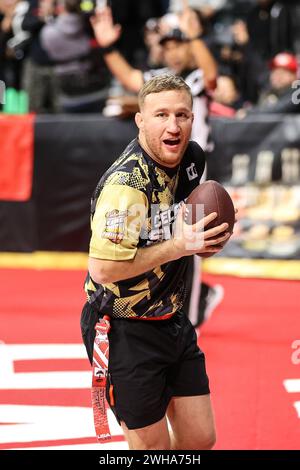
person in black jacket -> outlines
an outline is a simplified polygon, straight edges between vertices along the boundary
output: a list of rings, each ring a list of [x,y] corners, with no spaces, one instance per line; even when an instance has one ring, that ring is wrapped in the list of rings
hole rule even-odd
[[[108,95],[108,86],[110,82],[110,75],[103,61],[99,49],[94,47],[88,30],[85,23],[85,19],[80,8],[80,0],[63,0],[60,13],[51,23],[45,25],[41,30],[40,39],[42,46],[46,51],[55,64],[55,74],[58,80],[59,92],[59,107],[64,112],[100,112],[104,105]]]
[[[261,94],[259,104],[245,113],[248,115],[278,113],[292,114],[300,112],[299,90],[299,81],[297,81],[297,77],[298,65],[296,56],[287,52],[281,52],[274,57],[270,63],[271,70],[267,89]]]
[[[42,46],[40,40],[40,32],[43,27],[55,14],[55,0],[29,0],[30,6],[28,12],[25,14],[22,25],[22,29],[31,33],[31,43],[29,46],[28,54],[24,64],[23,87],[27,92],[29,97],[29,105],[30,111],[38,113],[53,112],[57,112],[57,85],[52,61]]]
[[[235,71],[239,78],[242,86],[242,94],[245,100],[253,103],[257,103],[261,90],[266,87],[268,80],[268,61],[278,53],[284,50],[292,50],[292,39],[291,16],[290,11],[284,2],[276,2],[273,0],[257,0],[257,4],[249,11],[246,21],[239,20],[235,22],[232,28],[232,37],[234,44],[235,53],[240,56],[239,60],[234,63]]]
[[[17,1],[13,0],[12,2],[4,1],[0,3],[0,80],[5,83],[5,87],[13,87],[18,89],[20,86],[21,62],[16,57],[14,50],[11,49],[9,45],[11,39],[13,35],[13,20],[15,13]],[[0,104],[1,102],[1,96],[0,98]]]

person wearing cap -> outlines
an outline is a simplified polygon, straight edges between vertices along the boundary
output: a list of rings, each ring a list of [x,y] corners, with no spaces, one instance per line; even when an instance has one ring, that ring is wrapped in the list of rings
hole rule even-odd
[[[281,52],[276,55],[270,62],[270,69],[271,69],[269,81],[270,83],[270,89],[262,102],[269,102],[272,104],[282,97],[285,93],[289,91],[293,83],[297,77],[297,72],[298,66],[296,57],[292,54],[287,52]]]
[[[296,56],[288,52],[282,52],[277,54],[276,54],[270,62],[270,72],[268,88],[261,94],[258,105],[243,113],[240,117],[244,117],[246,115],[254,115],[260,113],[264,114],[269,113],[284,113],[288,114],[300,112],[300,107],[298,101],[293,100],[293,95],[295,91],[293,85],[296,81],[298,77],[297,73],[298,69],[298,65]]]
[[[194,112],[196,117],[193,127],[192,137],[205,151],[209,135],[209,128],[207,123],[208,115],[208,102],[207,91],[214,89],[216,84],[217,66],[213,57],[201,38],[202,28],[194,11],[188,7],[180,16],[180,29],[176,28],[170,31],[161,38],[160,42],[163,47],[163,56],[166,68],[149,70],[144,72],[131,66],[117,49],[116,44],[121,34],[121,27],[113,23],[111,8],[107,7],[95,13],[95,15],[91,20],[96,39],[101,47],[106,64],[112,73],[127,90],[137,93],[146,81],[156,75],[170,72],[183,77],[192,90],[194,101]]]

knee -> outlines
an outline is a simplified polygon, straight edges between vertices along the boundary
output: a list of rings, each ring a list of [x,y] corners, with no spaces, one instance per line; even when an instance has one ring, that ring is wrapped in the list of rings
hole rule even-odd
[[[169,442],[159,441],[155,441],[157,442],[149,442],[137,443],[137,444],[133,446],[132,450],[169,450],[171,449],[170,444]]]
[[[171,448],[169,435],[165,436],[160,436],[162,435],[153,436],[153,434],[150,438],[150,436],[145,437],[139,442],[139,446],[140,450],[170,450]]]
[[[213,430],[208,433],[203,434],[199,435],[195,435],[192,437],[189,436],[189,440],[181,441],[175,441],[174,449],[179,450],[209,450],[213,448],[216,442],[216,434],[214,430]]]
[[[211,450],[214,446],[216,443],[216,435],[215,431],[213,431],[208,434],[201,437],[201,439],[199,439],[198,445],[196,448],[200,450]]]

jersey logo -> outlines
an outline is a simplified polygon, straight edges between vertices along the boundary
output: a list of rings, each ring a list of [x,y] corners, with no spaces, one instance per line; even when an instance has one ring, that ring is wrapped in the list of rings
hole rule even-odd
[[[129,213],[129,210],[120,211],[116,209],[105,214],[106,222],[104,230],[102,234],[102,238],[105,238],[116,244],[120,244],[124,238],[125,232],[125,220]]]
[[[195,163],[191,163],[191,165],[190,166],[186,168],[187,174],[189,181],[190,181],[198,177],[198,174],[196,168]]]

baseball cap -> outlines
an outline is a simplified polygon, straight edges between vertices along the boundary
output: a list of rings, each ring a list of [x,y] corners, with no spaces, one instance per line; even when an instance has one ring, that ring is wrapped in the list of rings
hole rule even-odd
[[[271,69],[278,68],[283,68],[288,70],[292,72],[297,72],[298,67],[297,58],[292,54],[286,52],[282,52],[280,53],[279,53],[272,59],[270,63],[270,67]]]
[[[170,40],[174,40],[180,42],[188,42],[189,40],[189,38],[178,28],[177,28],[170,30],[168,33],[162,36],[159,42],[162,45],[166,42]]]

